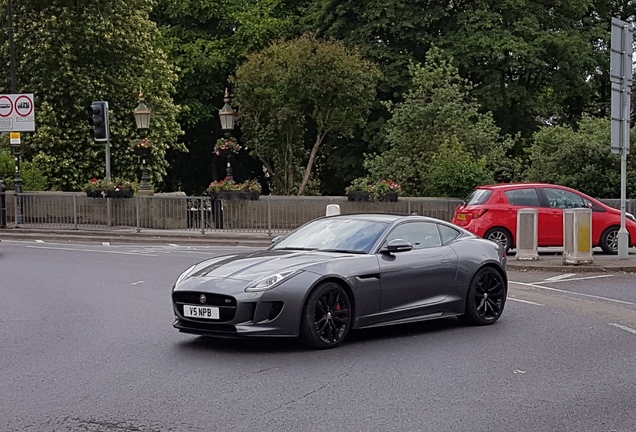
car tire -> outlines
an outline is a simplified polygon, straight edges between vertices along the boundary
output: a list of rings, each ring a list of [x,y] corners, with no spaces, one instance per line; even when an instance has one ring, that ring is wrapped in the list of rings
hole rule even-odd
[[[612,254],[618,254],[618,238],[619,226],[611,226],[605,230],[601,236],[600,242],[600,246],[605,253]]]
[[[316,349],[325,349],[334,348],[342,344],[350,329],[352,321],[352,310],[350,300],[344,288],[335,282],[327,282],[318,286],[309,296],[304,307],[300,327],[300,333],[301,341],[305,346]]]
[[[498,320],[502,313],[506,302],[507,292],[505,281],[501,273],[492,267],[482,267],[475,275],[470,283],[466,298],[465,313],[458,317],[462,323],[471,325],[489,325],[494,323]]]
[[[504,246],[506,253],[512,248],[513,242],[512,234],[505,228],[499,227],[489,229],[485,234],[484,238],[501,244]]]

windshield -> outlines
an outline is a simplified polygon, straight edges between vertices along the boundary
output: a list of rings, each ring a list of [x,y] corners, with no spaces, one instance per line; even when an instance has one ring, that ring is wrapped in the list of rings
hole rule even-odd
[[[287,249],[292,250],[313,250],[336,251],[359,253],[368,253],[388,224],[381,222],[355,219],[335,218],[327,218],[314,221],[300,228],[272,247],[273,250]]]

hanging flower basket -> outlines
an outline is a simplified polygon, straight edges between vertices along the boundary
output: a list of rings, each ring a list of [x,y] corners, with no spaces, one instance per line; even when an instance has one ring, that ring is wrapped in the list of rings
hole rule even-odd
[[[235,138],[229,137],[231,138],[222,138],[218,139],[214,147],[214,151],[217,156],[227,157],[233,153],[238,154],[241,149],[240,145]]]
[[[358,191],[349,191],[351,192],[347,192],[348,201],[361,202],[366,202],[370,201],[370,197],[371,193],[370,192]]]
[[[256,180],[247,180],[242,183],[237,183],[227,177],[225,179],[212,182],[205,193],[215,200],[259,200],[260,197],[261,187],[260,183]]]
[[[365,202],[369,201],[392,202],[396,202],[398,199],[398,195],[401,191],[402,188],[400,184],[392,180],[387,180],[383,179],[378,181],[374,181],[368,178],[358,178],[353,181],[352,184],[345,189],[348,201],[352,201]]]
[[[131,198],[134,194],[134,186],[132,182],[120,179],[107,180],[94,178],[84,186],[84,190],[87,196],[93,198]]]
[[[151,156],[152,146],[151,142],[146,138],[142,138],[134,148],[135,154],[141,157],[147,158]]]
[[[383,193],[379,193],[378,196],[377,200],[379,201],[386,202],[397,202],[398,200],[398,194],[395,192],[387,192]]]

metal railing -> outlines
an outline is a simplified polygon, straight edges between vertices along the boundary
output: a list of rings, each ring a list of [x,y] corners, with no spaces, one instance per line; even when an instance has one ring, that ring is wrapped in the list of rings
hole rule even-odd
[[[356,213],[376,213],[417,214],[450,221],[461,200],[452,198],[424,198],[402,197],[396,202],[351,202],[345,197],[327,196],[323,197],[262,196],[257,200],[214,200],[209,197],[162,194],[151,196],[136,196],[132,198],[88,198],[82,193],[24,193],[17,195],[9,191],[6,195],[7,212],[7,225],[29,228],[66,229],[74,230],[85,229],[93,230],[127,228],[139,232],[143,230],[169,230],[198,232],[202,233],[220,231],[226,232],[279,234],[290,231],[311,220],[324,215],[327,204],[339,204],[343,214]],[[21,223],[16,224],[16,202],[20,198],[22,205]],[[603,199],[604,204],[620,209],[620,199]],[[627,211],[636,215],[636,201],[627,200]]]
[[[136,196],[132,198],[89,198],[80,193],[23,193],[18,196],[13,193],[7,193],[7,221],[9,226],[19,226],[27,228],[68,229],[102,229],[133,228],[138,232],[149,229],[188,231],[204,233],[214,231],[276,234],[290,231],[311,220],[324,215],[327,204],[340,204],[342,214],[367,212],[374,213],[418,214],[450,221],[457,205],[461,203],[460,199],[444,198],[401,198],[396,202],[349,202],[346,197],[308,197],[262,196],[257,200],[214,200],[209,197],[177,195]],[[16,225],[15,203],[19,198],[22,203],[22,220]]]

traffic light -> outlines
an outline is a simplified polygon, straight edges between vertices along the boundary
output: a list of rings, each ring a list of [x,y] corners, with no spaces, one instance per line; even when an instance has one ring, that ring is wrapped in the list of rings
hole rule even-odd
[[[94,101],[87,110],[89,123],[93,129],[91,133],[95,141],[107,141],[109,137],[108,116],[108,102],[104,101]]]

